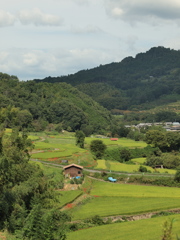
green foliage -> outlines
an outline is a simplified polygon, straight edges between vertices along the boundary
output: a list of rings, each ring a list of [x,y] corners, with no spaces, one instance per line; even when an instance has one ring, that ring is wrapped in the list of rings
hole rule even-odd
[[[90,149],[93,153],[97,159],[98,159],[102,158],[106,149],[106,145],[104,144],[102,140],[93,140],[92,142],[91,140]]]
[[[92,217],[91,220],[92,224],[97,225],[103,225],[104,223],[103,219],[98,215],[96,215]]]
[[[80,147],[80,148],[84,148],[84,147],[85,133],[84,135],[83,131],[79,130],[77,130],[75,134],[76,141],[76,145]]]
[[[180,170],[177,170],[176,174],[175,175],[174,180],[180,183]]]
[[[71,84],[90,96],[96,101],[114,113],[118,113],[119,109],[139,110],[151,108],[158,105],[162,105],[179,100],[180,87],[179,83],[180,77],[179,71],[180,59],[180,55],[179,51],[172,50],[168,48],[160,47],[155,47],[144,53],[137,54],[135,58],[131,57],[127,57],[118,63],[113,63],[87,70],[79,71],[78,73],[60,77],[53,78],[49,77],[42,80],[45,82],[66,82]],[[158,115],[156,117],[147,116],[151,122],[157,119],[165,121],[174,121],[174,120],[178,121],[174,114],[163,113]]]
[[[174,220],[173,219],[169,221],[165,221],[163,227],[163,234],[161,240],[172,240],[173,238],[172,234],[173,222]]]
[[[155,147],[159,147],[162,150],[166,149],[168,146],[167,138],[165,133],[161,131],[157,130],[150,130],[146,133],[146,137],[145,140],[147,144],[151,144]]]
[[[165,153],[161,154],[161,156],[158,156],[152,155],[148,157],[147,156],[146,165],[150,166],[154,168],[158,165],[158,166],[162,165],[164,168],[171,169],[175,169],[179,167],[180,165],[180,155],[175,153]]]
[[[130,160],[131,158],[131,153],[128,149],[124,148],[122,149],[120,149],[120,158],[124,161],[122,162],[126,161],[125,162]]]
[[[55,124],[56,131],[61,131],[61,129],[65,129],[69,131],[74,131],[82,129],[88,133],[104,131],[112,120],[110,113],[104,108],[94,101],[88,96],[75,88],[65,83],[56,83],[54,84],[41,82],[37,83],[34,81],[20,82],[12,76],[0,73],[0,123],[3,123],[5,127],[12,127],[17,126],[21,129],[25,128],[29,130],[42,131],[50,124]]]
[[[147,168],[146,167],[141,165],[139,168],[139,172],[147,172]]]
[[[18,239],[65,239],[65,231],[64,222],[68,220],[69,222],[69,218],[67,215],[56,210],[50,211],[55,207],[56,207],[59,200],[58,192],[55,192],[52,187],[54,187],[51,181],[52,176],[46,177],[38,165],[29,163],[30,156],[28,152],[32,148],[32,144],[26,133],[20,133],[14,130],[11,135],[0,133],[0,208],[0,229],[6,229],[13,234],[14,232]]]
[[[70,219],[66,214],[56,210],[51,211],[47,214],[44,213],[42,208],[41,208],[40,204],[36,205],[35,205],[31,212],[28,216],[25,222],[24,226],[20,235],[22,239],[43,240],[65,240],[66,238],[64,222],[69,221]]]

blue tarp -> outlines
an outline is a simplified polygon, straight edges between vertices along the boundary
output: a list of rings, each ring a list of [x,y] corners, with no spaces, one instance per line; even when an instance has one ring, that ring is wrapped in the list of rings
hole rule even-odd
[[[108,177],[108,180],[112,182],[116,182],[118,180],[113,178],[114,177]]]

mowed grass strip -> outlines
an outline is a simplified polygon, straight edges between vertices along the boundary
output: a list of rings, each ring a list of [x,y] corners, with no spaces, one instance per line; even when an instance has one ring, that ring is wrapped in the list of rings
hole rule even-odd
[[[164,222],[168,220],[175,219],[173,226],[173,240],[177,239],[176,238],[176,234],[180,235],[180,215],[173,215],[175,216],[165,217],[160,217],[130,222],[118,223],[100,226],[82,230],[74,232],[68,233],[67,238],[67,240],[82,240],[86,239],[91,240],[101,240],[99,239],[108,240],[126,240],[130,239],[137,240],[158,240],[162,239],[162,231]]]
[[[170,209],[180,208],[180,198],[164,198],[156,197],[158,198],[148,197],[144,198],[132,197],[94,197],[88,202],[86,204],[79,207],[79,206],[72,211],[72,216],[74,221],[75,220],[90,218],[96,215],[98,215],[102,217],[108,216],[123,215],[132,215],[136,214],[149,212],[160,211]]]
[[[98,139],[103,141],[106,145],[111,145],[109,146],[113,145],[125,147],[136,148],[136,147],[143,148],[147,146],[147,144],[145,142],[141,141],[135,141],[131,139],[124,138],[120,138],[116,141],[111,141],[111,139],[109,138],[106,139],[102,138],[96,138],[86,137],[85,139],[85,143],[90,144],[92,140],[96,140]]]
[[[180,198],[180,188],[170,187],[151,186],[139,185],[127,184],[123,184],[104,182],[94,180],[92,186],[91,195],[106,196],[117,196],[136,197],[157,197],[172,198],[170,197],[176,198]]]

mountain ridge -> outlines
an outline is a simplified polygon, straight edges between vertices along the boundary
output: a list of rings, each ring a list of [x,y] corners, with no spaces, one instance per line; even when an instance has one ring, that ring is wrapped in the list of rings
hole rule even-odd
[[[91,97],[106,108],[110,110],[115,109],[128,109],[132,110],[134,108],[141,110],[142,109],[148,109],[156,106],[156,102],[160,105],[179,100],[180,86],[179,82],[180,78],[180,51],[162,47],[154,47],[144,53],[138,53],[135,58],[128,56],[118,63],[112,63],[104,65],[101,65],[93,69],[83,70],[71,75],[58,77],[50,77],[40,80],[35,79],[34,81],[38,82],[40,81],[52,83],[59,82],[65,82],[74,86]],[[92,89],[96,92],[93,95]],[[168,99],[164,99],[166,95]]]

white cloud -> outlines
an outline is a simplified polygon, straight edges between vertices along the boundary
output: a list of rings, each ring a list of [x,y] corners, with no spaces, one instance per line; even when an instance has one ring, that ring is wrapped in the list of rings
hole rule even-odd
[[[168,20],[173,20],[177,19],[180,20],[180,1],[178,0],[145,0],[147,1],[141,0],[105,0],[105,4],[106,10],[109,15],[114,18],[118,18],[123,20],[132,22],[133,21],[147,21],[155,19]]]
[[[40,10],[37,8],[32,9],[34,10],[21,10],[18,15],[20,22],[25,25],[32,24],[38,26],[60,26],[62,23],[62,19],[58,16],[53,15],[44,13]]]
[[[91,25],[87,25],[86,27],[82,27],[74,26],[75,25],[71,26],[71,31],[76,34],[80,34],[91,33],[98,33],[102,31],[99,27]]]
[[[16,20],[15,16],[10,13],[9,12],[0,10],[0,27],[5,27],[10,26],[14,24]]]
[[[43,78],[49,76],[57,76],[66,75],[77,72],[77,71],[98,66],[99,64],[108,63],[111,58],[108,51],[99,50],[91,49],[79,49],[75,48],[70,50],[56,49],[52,49],[47,51],[43,50],[18,49],[10,49],[6,51],[0,51],[0,66],[1,72],[5,72],[9,74],[18,76],[20,80],[31,80],[35,78]]]

